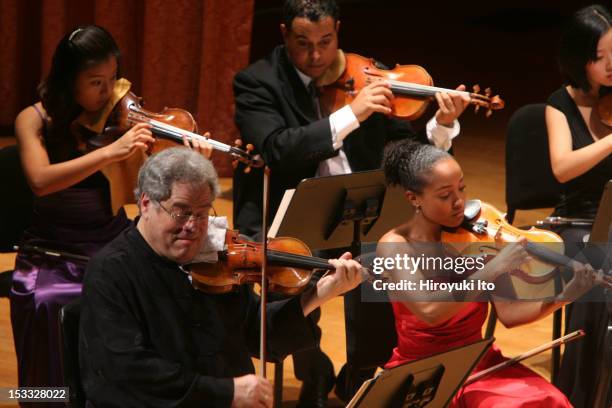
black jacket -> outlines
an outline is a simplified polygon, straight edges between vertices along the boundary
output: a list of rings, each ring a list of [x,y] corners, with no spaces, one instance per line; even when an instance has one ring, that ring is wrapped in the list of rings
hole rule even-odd
[[[259,348],[259,299],[248,286],[242,286],[238,292],[225,295],[207,295],[194,289],[185,273],[176,264],[157,256],[134,226],[129,228],[96,255],[88,264],[83,290],[79,342],[79,352],[82,380],[87,398],[98,408],[111,407],[229,407],[233,397],[233,377],[255,372],[250,358]],[[294,351],[315,346],[314,324],[302,314],[299,296],[285,301],[268,304],[268,344],[270,358],[283,358]]]
[[[236,104],[235,120],[244,143],[252,143],[271,169],[270,204],[270,223],[279,205],[285,190],[293,188],[303,179],[314,177],[320,162],[337,154],[332,147],[331,129],[328,118],[317,120],[310,96],[289,59],[284,46],[277,46],[269,56],[256,62],[237,74],[234,80],[234,92]],[[343,148],[354,172],[380,168],[384,145],[390,140],[411,137],[427,143],[425,133],[415,134],[409,122],[392,119],[380,114],[374,114],[344,140]],[[245,175],[240,166],[234,173],[234,226],[243,233],[251,235],[260,230],[262,201],[262,170],[254,170]]]

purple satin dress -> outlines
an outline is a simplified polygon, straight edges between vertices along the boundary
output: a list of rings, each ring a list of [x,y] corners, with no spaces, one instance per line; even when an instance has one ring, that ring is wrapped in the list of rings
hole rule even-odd
[[[60,334],[58,315],[60,308],[80,296],[85,268],[84,264],[38,254],[18,252],[10,297],[12,326],[18,363],[18,386],[63,386]],[[88,256],[92,255],[121,232],[130,223],[122,209],[117,216],[113,216],[110,204],[108,186],[90,182],[86,188],[70,188],[35,200],[33,223],[25,235],[27,244]],[[31,405],[38,408],[45,406],[65,406],[61,404],[38,403]]]

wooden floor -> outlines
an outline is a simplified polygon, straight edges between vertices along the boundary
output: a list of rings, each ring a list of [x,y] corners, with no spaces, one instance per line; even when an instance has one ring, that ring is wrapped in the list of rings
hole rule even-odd
[[[471,132],[467,128],[455,142],[455,154],[464,170],[470,198],[478,198],[488,201],[501,209],[505,209],[504,192],[504,141],[500,131],[488,130],[484,124],[479,130]],[[331,357],[337,372],[345,360],[345,337],[342,299],[338,298],[323,306],[321,324],[323,333],[322,349]],[[506,355],[512,356],[527,350],[549,340],[551,331],[551,317],[538,322],[510,330],[498,325],[496,332],[497,343]],[[0,301],[0,387],[16,387],[16,365],[10,320],[9,302],[3,297]],[[284,406],[294,406],[299,392],[300,383],[294,378],[292,362],[289,357],[285,362],[284,378]],[[225,178],[222,182],[222,196],[215,205],[219,215],[231,216],[231,202],[225,197],[231,197],[231,180]],[[549,379],[549,363],[550,353],[544,353],[527,361],[526,365]],[[519,225],[530,223],[547,215],[548,209],[528,212],[518,212],[516,221]],[[0,271],[13,268],[14,254],[0,254]],[[330,406],[342,406],[335,397],[331,402]],[[128,213],[134,214],[135,208],[130,205]],[[273,368],[269,365],[268,372],[273,374]],[[0,405],[0,407],[16,405]]]

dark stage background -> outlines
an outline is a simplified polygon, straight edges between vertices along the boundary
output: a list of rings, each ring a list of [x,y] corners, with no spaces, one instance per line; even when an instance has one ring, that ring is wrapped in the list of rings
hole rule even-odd
[[[248,63],[253,0],[85,0],[0,0],[0,117],[0,129],[2,134],[13,134],[12,123],[20,110],[36,101],[36,86],[49,69],[53,52],[60,39],[78,25],[95,23],[109,30],[117,42],[122,53],[121,74],[132,82],[134,92],[144,98],[148,110],[159,111],[165,106],[184,108],[193,113],[202,131],[209,130],[214,137],[224,141],[233,141],[237,135],[233,126],[231,81],[236,71]],[[213,157],[221,174],[230,174],[231,168],[228,158],[218,154]]]
[[[455,1],[451,2],[431,1],[417,2],[405,0],[341,0],[340,47],[346,51],[374,58],[391,67],[397,63],[421,65],[429,72],[436,86],[452,88],[464,83],[470,89],[473,84],[479,84],[483,89],[488,86],[505,100],[506,107],[485,121],[482,110],[477,116],[467,111],[460,119],[463,132],[488,132],[493,137],[503,137],[508,119],[515,110],[525,104],[546,101],[548,95],[562,84],[556,62],[556,49],[563,24],[577,9],[593,3],[585,1]],[[254,61],[269,52],[271,45],[281,41],[278,26],[281,14],[280,1],[256,0],[250,58]],[[430,118],[435,108],[435,102],[418,122],[421,126]]]
[[[52,52],[62,35],[78,24],[95,23],[107,27],[116,38],[123,53],[123,75],[132,81],[136,92],[145,97],[148,109],[158,110],[165,106],[183,107],[194,113],[202,130],[209,130],[220,140],[230,142],[238,135],[233,125],[232,76],[249,62],[265,55],[281,40],[279,28],[282,1],[278,0],[133,0],[129,1],[107,0],[0,0],[0,135],[13,135],[12,124],[17,113],[26,106],[36,101],[36,86],[48,69]],[[461,119],[463,132],[485,132],[496,138],[502,137],[509,116],[519,107],[527,103],[543,101],[560,83],[555,57],[560,28],[572,12],[589,3],[581,1],[421,2],[403,1],[341,0],[341,20],[340,45],[344,50],[375,58],[386,64],[417,64],[426,68],[437,86],[453,88],[459,84],[489,86],[506,101],[506,109],[487,119],[467,112]],[[216,154],[215,159],[222,175],[229,175],[232,170],[227,159]],[[419,123],[431,116],[432,106]]]

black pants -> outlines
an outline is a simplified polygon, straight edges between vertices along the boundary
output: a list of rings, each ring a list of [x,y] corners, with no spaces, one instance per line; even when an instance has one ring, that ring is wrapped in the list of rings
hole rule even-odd
[[[393,311],[390,303],[381,299],[377,302],[368,302],[363,299],[371,299],[380,296],[380,292],[376,292],[368,281],[344,295],[346,337],[347,345],[347,362],[338,375],[336,394],[346,402],[352,398],[365,380],[372,378],[377,368],[382,366],[389,360],[393,349],[397,344]]]
[[[313,348],[300,351],[293,354],[294,370],[295,377],[302,382],[313,382],[321,378],[333,377],[334,373],[333,364],[327,355],[318,346]],[[321,312],[320,308],[316,308],[308,317],[316,323],[320,321]],[[269,301],[282,300],[284,296],[273,293],[269,295]],[[317,344],[321,338],[322,333],[320,328],[317,324],[316,331]],[[310,285],[315,285],[312,281]]]
[[[293,354],[294,368],[294,374],[297,379],[303,382],[313,382],[321,378],[334,375],[334,370],[332,362],[326,354],[321,350],[319,345],[310,349],[300,351]],[[317,324],[316,331],[317,344],[319,344],[322,333],[318,323],[322,314],[319,307],[308,316]],[[261,233],[255,233],[252,237],[243,235],[244,238],[255,242],[262,242]],[[270,293],[268,297],[269,301],[281,300],[286,298],[285,296],[273,293]],[[309,283],[308,287],[312,287],[319,280],[315,277]]]

